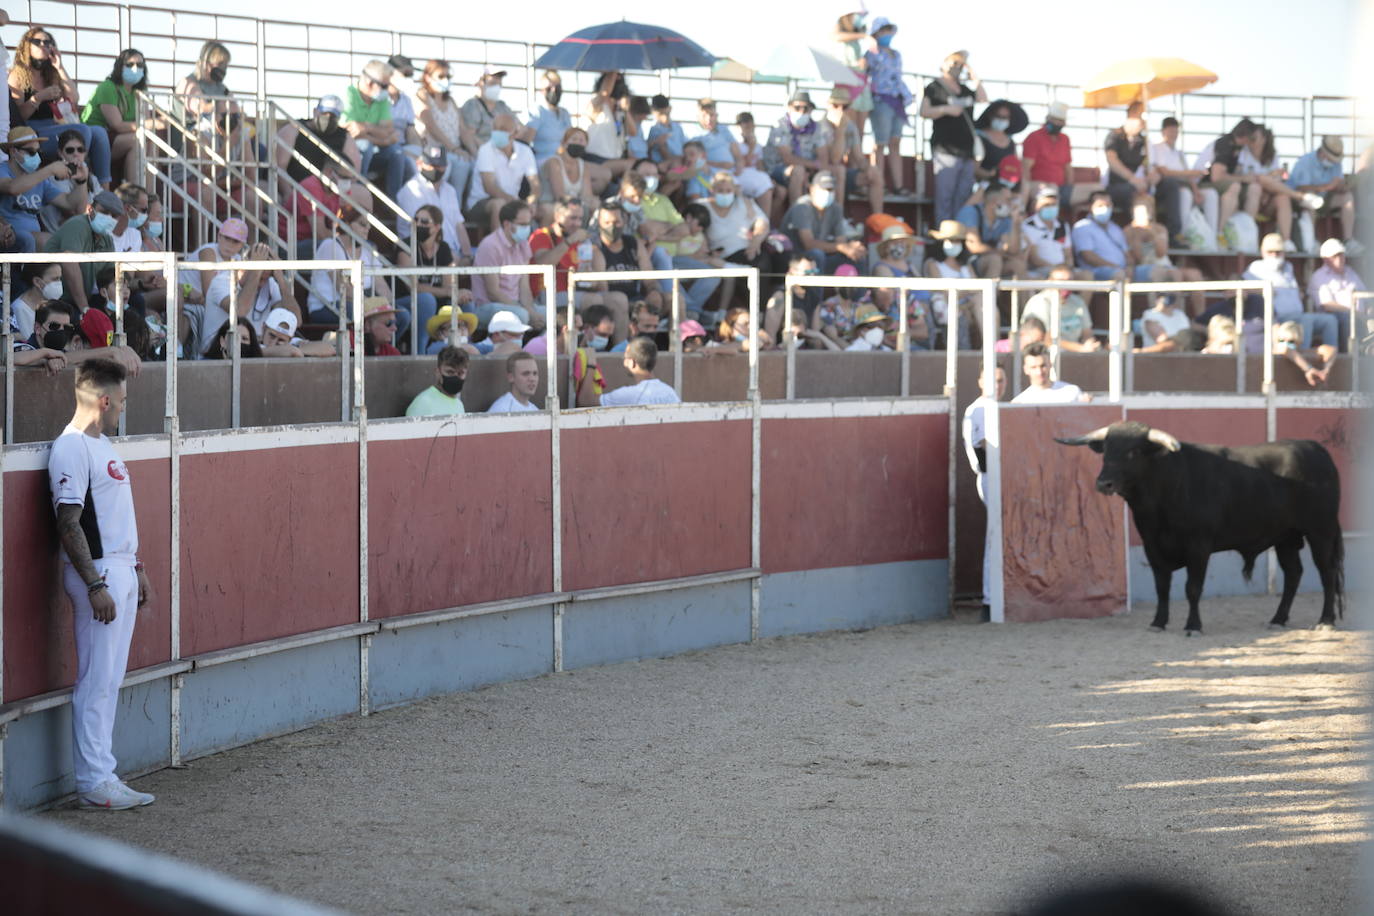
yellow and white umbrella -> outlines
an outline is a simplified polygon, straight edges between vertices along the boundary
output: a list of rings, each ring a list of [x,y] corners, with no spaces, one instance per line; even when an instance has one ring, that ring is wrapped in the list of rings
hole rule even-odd
[[[1194,92],[1218,80],[1217,74],[1197,65],[1179,58],[1163,57],[1159,58],[1142,58],[1120,62],[1109,67],[1084,84],[1084,107],[1101,108],[1127,105],[1139,101],[1145,103],[1162,96]]]

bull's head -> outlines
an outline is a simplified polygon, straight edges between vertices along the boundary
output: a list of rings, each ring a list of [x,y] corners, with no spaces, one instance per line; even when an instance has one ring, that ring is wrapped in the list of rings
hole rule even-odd
[[[1179,451],[1181,446],[1177,439],[1164,431],[1151,428],[1139,422],[1125,422],[1103,427],[1081,436],[1070,438],[1055,438],[1057,442],[1067,445],[1086,445],[1104,456],[1103,465],[1096,481],[1097,491],[1109,495],[1116,494],[1129,499],[1136,482],[1149,474],[1151,463],[1161,456]]]

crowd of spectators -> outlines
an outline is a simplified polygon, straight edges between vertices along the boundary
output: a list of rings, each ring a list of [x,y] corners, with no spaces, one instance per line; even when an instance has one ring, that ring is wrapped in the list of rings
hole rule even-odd
[[[1244,118],[1189,163],[1178,149],[1179,121],[1166,116],[1153,143],[1139,104],[1106,136],[1100,184],[1077,181],[1067,105],[1054,101],[1034,129],[1019,103],[989,96],[964,49],[946,55],[928,86],[910,87],[893,20],[851,12],[838,20],[834,36],[855,79],[832,87],[821,110],[809,91],[792,92],[783,110],[758,114],[771,126],[761,139],[747,110],[727,125],[710,97],[676,119],[670,98],[634,95],[622,73],[603,72],[580,114],[566,109],[560,73],[541,72],[537,105],[519,112],[505,95],[506,71],[489,65],[465,91],[446,60],[375,59],[275,135],[273,237],[220,208],[183,164],[140,174],[138,128],[160,135],[192,162],[200,149],[252,148],[246,118],[226,81],[232,57],[224,43],[206,42],[192,71],[176,85],[168,121],[141,115],[136,94],[150,85],[147,62],[138,49],[123,49],[89,100],[82,100],[50,30],[30,27],[8,60],[9,126],[0,147],[0,250],[15,252],[161,251],[170,242],[164,192],[216,209],[214,236],[184,246],[191,261],[362,260],[362,340],[369,355],[408,353],[414,321],[417,351],[439,355],[435,386],[420,406],[434,413],[456,398],[470,356],[506,356],[512,387],[504,407],[529,410],[532,391],[522,354],[549,346],[541,305],[550,294],[562,308],[576,285],[576,325],[554,330],[555,346],[569,353],[623,352],[641,400],[665,397],[646,381],[655,362],[636,342],[667,343],[672,279],[578,282],[577,274],[753,266],[765,277],[760,328],[749,328],[743,284],[716,276],[682,281],[682,339],[690,352],[727,353],[755,348],[892,349],[903,310],[912,349],[982,345],[981,308],[971,295],[813,285],[798,290],[795,326],[785,328],[779,289],[782,275],[1131,281],[1198,280],[1202,272],[1174,261],[1195,250],[1241,249],[1261,255],[1242,274],[1274,283],[1277,315],[1309,344],[1344,348],[1363,283],[1349,261],[1358,258],[1356,191],[1345,175],[1342,138],[1330,136],[1288,168],[1275,155],[1273,130]],[[179,340],[166,339],[166,282],[158,271],[125,271],[126,290],[93,263],[28,265],[15,273],[12,327],[24,364],[59,369],[81,348],[113,344],[91,312],[122,301],[129,345],[112,349],[130,367],[175,347],[183,358],[223,358],[237,333],[241,356],[328,356],[350,336],[317,339],[354,315],[354,288],[338,270],[184,270],[177,279]],[[1226,309],[1197,294],[1152,302],[1139,323],[1140,349],[1150,352],[1221,347],[1214,320]],[[1066,350],[1100,347],[1084,295],[1048,288],[1025,304],[1019,342],[1059,320],[1054,339]],[[933,180],[924,201],[900,140],[927,123]],[[545,290],[539,275],[491,272],[455,280],[445,268],[554,265],[555,289]],[[1320,243],[1321,267],[1301,282],[1291,259],[1316,248],[1321,225],[1339,225],[1339,234]],[[1231,345],[1254,347],[1253,308]],[[435,272],[389,278],[374,271],[392,265]],[[230,180],[222,191],[241,203],[252,196]]]

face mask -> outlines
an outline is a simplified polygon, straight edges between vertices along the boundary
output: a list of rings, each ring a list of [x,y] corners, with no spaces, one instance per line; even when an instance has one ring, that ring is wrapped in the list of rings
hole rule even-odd
[[[715,204],[723,208],[728,208],[732,206],[735,200],[735,194],[731,192],[714,193],[713,198]]]
[[[622,230],[620,226],[611,226],[609,227],[601,227],[600,232],[603,238],[609,241],[613,241],[619,238]]]
[[[586,151],[585,144],[574,143],[569,144],[565,147],[567,154],[573,158],[578,159],[582,158]]]
[[[1064,126],[1057,124],[1048,121],[1045,125],[1046,132],[1052,135],[1058,135],[1062,130]]]
[[[144,71],[140,68],[127,66],[122,68],[121,76],[124,83],[129,86],[135,85],[143,79]]]
[[[64,350],[70,338],[70,331],[64,327],[58,329],[49,331],[44,334],[42,340],[42,346],[47,349],[60,350]]]
[[[151,238],[159,238],[162,234],[164,225],[162,221],[151,221],[145,224],[145,230]]]
[[[415,226],[417,239],[421,241],[427,241],[432,238],[437,227],[432,225],[428,226]]]
[[[943,246],[944,252],[947,258],[957,258],[963,251],[964,247],[961,242],[956,242],[946,241]]]
[[[41,161],[39,154],[35,153],[30,153],[23,156],[19,163],[25,172],[34,172],[39,168]]]
[[[999,218],[1004,218],[1010,215],[1011,209],[1009,205],[1005,204],[999,204],[995,209],[995,215]]]
[[[547,89],[545,93],[545,99],[552,107],[557,107],[561,100],[563,89],[559,86]]]
[[[609,338],[601,335],[593,335],[588,339],[588,343],[591,348],[598,351],[603,350],[609,343]]]
[[[533,227],[532,224],[520,225],[513,225],[513,238],[518,242],[524,242],[528,240],[532,232]]]
[[[734,340],[737,342],[744,342],[748,339],[746,334],[741,332],[734,335]]]
[[[879,327],[874,327],[867,330],[863,333],[863,339],[869,344],[874,347],[880,346],[884,340],[885,332],[883,328]]]
[[[443,178],[443,172],[435,169],[427,168],[420,170],[421,176],[428,182],[436,184]]]
[[[63,282],[59,279],[46,284],[41,287],[42,294],[45,300],[60,299],[63,293]]]
[[[789,114],[789,119],[793,126],[799,129],[805,128],[811,123],[812,117],[811,113],[807,111],[802,112],[792,111]]]
[[[875,38],[879,46],[885,48],[890,46],[894,37],[893,33],[888,33]]]
[[[814,206],[818,209],[824,210],[832,204],[834,199],[834,194],[832,190],[821,188],[812,190],[812,201]]]
[[[347,179],[340,179],[335,182],[338,188],[340,194],[346,194],[350,192],[352,187],[352,181]]]
[[[499,100],[501,92],[501,84],[489,84],[483,88],[483,95],[486,100],[493,103]]]
[[[128,226],[133,229],[141,228],[147,220],[147,213],[139,213],[138,215],[129,219]]]
[[[1040,220],[1047,225],[1052,225],[1057,219],[1059,213],[1059,209],[1057,205],[1051,205],[1041,208],[1039,211]]]
[[[994,131],[1006,131],[1010,125],[1009,119],[1003,118],[996,118],[991,120],[990,125]]]
[[[213,82],[222,82],[227,74],[227,67],[223,66],[218,66],[210,69],[209,74],[209,79]]]
[[[907,250],[905,245],[894,244],[888,247],[888,258],[894,260],[903,260],[906,256]]]
[[[118,220],[114,217],[102,212],[96,212],[90,218],[91,226],[93,231],[98,234],[106,236],[111,236]]]
[[[1105,224],[1111,219],[1112,211],[1110,208],[1093,208],[1091,212],[1094,220],[1100,224]]]
[[[623,209],[631,213],[637,213],[641,211],[642,207],[640,203],[633,203],[622,198],[620,202]]]
[[[659,177],[656,175],[645,176],[646,191],[654,194],[659,186]]]
[[[510,135],[507,131],[501,130],[492,130],[490,137],[491,144],[498,148],[506,148],[510,143]]]
[[[432,81],[433,82],[435,89],[439,94],[448,95],[451,88],[451,80],[448,78],[439,78]]]
[[[465,379],[457,376],[441,376],[441,386],[443,391],[450,396],[457,396],[461,391],[464,385]]]
[[[1282,264],[1286,258],[1282,252],[1266,252],[1262,254],[1264,260],[1277,265]]]

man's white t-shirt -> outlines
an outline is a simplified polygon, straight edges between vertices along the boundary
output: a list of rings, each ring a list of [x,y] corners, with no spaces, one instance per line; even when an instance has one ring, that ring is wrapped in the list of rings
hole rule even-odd
[[[518,197],[522,181],[526,177],[537,177],[538,167],[532,150],[523,143],[515,142],[513,154],[508,157],[489,141],[480,147],[475,162],[475,170],[468,193],[467,206],[469,210],[477,203],[489,197],[482,180],[482,173],[492,173],[499,188],[511,197]]]
[[[94,559],[120,565],[134,566],[138,549],[138,537],[129,471],[106,436],[92,437],[68,424],[52,446],[48,464],[50,488],[54,507],[65,504],[83,506],[81,525]]]
[[[1177,308],[1170,314],[1158,308],[1151,308],[1143,313],[1141,319],[1143,332],[1146,321],[1159,325],[1164,334],[1171,338],[1178,333],[1191,327],[1191,318],[1181,309]],[[1154,343],[1154,339],[1148,339],[1146,343]]]
[[[603,393],[600,397],[600,405],[605,406],[624,406],[650,404],[671,404],[680,403],[681,399],[673,388],[657,379],[649,378],[635,385],[623,387]]]
[[[261,337],[266,317],[270,310],[282,300],[280,288],[273,277],[267,277],[259,283],[257,296],[248,315],[239,317],[247,317],[253,325],[256,333]],[[201,352],[205,352],[213,341],[213,335],[228,316],[227,303],[229,295],[229,272],[216,273],[205,296],[207,317],[210,313],[210,306],[216,307],[223,316],[208,332],[211,336],[206,342]]]
[[[1013,403],[1032,404],[1061,404],[1078,402],[1084,392],[1076,385],[1061,380],[1053,382],[1049,388],[1040,388],[1033,386],[1026,388],[1013,398]]]
[[[538,412],[540,409],[532,400],[523,404],[509,391],[497,399],[488,409],[487,413],[520,412]]]
[[[465,222],[456,192],[450,183],[442,181],[436,186],[417,174],[398,191],[396,201],[405,213],[412,216],[424,205],[438,206],[443,215],[442,240],[447,242],[455,257],[461,253],[456,228]],[[408,218],[397,219],[397,232],[402,239],[410,239],[412,232],[412,220]]]

